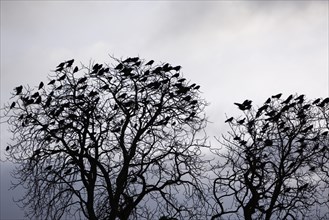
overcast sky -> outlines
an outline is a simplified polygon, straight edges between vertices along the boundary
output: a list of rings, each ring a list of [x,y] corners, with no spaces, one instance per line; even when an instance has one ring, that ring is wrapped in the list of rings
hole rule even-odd
[[[147,60],[153,59],[157,62],[168,62],[174,65],[181,65],[184,77],[200,85],[203,97],[210,103],[207,109],[208,118],[212,122],[209,126],[209,136],[218,135],[226,130],[223,124],[226,115],[231,116],[239,113],[232,103],[249,99],[254,100],[254,104],[259,105],[271,95],[282,92],[286,96],[292,93],[306,94],[309,99],[328,96],[328,1],[235,1],[113,1],[1,1],[1,106],[8,101],[13,88],[21,84],[35,86],[42,80],[61,62],[72,58],[86,64],[91,60],[102,63],[111,62],[109,54],[118,57],[139,56]],[[12,201],[13,195],[16,199],[19,193],[8,190],[10,180],[10,163],[1,162],[1,200],[0,219],[22,219],[22,213]],[[1,160],[5,159],[3,151],[10,137],[6,130],[6,126],[1,124]]]

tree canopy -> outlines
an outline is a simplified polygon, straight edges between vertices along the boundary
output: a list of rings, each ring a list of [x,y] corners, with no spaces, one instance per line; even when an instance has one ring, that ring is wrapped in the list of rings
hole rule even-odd
[[[231,117],[226,120],[230,127],[230,131],[220,140],[223,149],[216,149],[215,153],[220,156],[219,163],[215,166],[217,177],[213,183],[213,192],[217,205],[217,214],[212,218],[257,219],[327,219],[329,214],[322,211],[329,208],[328,192],[329,186],[329,140],[328,136],[329,124],[329,98],[312,100],[307,100],[304,95],[290,95],[285,99],[281,99],[282,94],[277,94],[267,99],[261,107],[252,107],[252,100],[246,100],[242,103],[235,103],[244,114],[238,118]],[[224,203],[231,200],[233,205]]]
[[[201,211],[202,205],[203,187],[202,178],[206,161],[202,157],[201,148],[206,147],[204,129],[207,121],[203,112],[206,102],[200,97],[199,86],[182,77],[180,66],[172,66],[168,63],[155,65],[153,60],[147,62],[136,56],[124,60],[113,58],[114,64],[75,65],[74,59],[60,63],[49,77],[49,82],[41,82],[36,88],[22,85],[15,88],[12,103],[5,108],[5,116],[13,135],[12,141],[6,149],[9,157],[17,166],[13,175],[18,181],[15,186],[22,185],[26,188],[26,194],[20,201],[27,209],[27,215],[32,218],[40,217],[44,219],[60,219],[65,216],[93,219],[158,219],[162,216],[181,219],[196,218]]]

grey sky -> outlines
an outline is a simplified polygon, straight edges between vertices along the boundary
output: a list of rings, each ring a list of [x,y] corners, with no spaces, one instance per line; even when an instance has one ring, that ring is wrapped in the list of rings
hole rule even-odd
[[[250,99],[259,105],[270,95],[281,92],[286,96],[292,93],[304,93],[309,98],[328,96],[328,1],[162,1],[67,1],[1,1],[1,106],[9,99],[14,87],[21,84],[37,85],[41,80],[45,80],[50,70],[55,68],[60,62],[73,58],[86,64],[91,60],[103,63],[111,61],[108,54],[123,58],[138,55],[142,58],[184,66],[182,72],[186,78],[200,85],[203,96],[211,105],[206,109],[210,121],[214,122],[209,125],[209,136],[218,135],[226,130],[223,124],[226,115],[239,113],[232,103]],[[23,215],[10,200],[14,192],[7,190],[11,179],[7,172],[10,168],[9,163],[1,163],[1,200],[0,219],[17,219]],[[10,138],[5,126],[1,124],[1,154]]]

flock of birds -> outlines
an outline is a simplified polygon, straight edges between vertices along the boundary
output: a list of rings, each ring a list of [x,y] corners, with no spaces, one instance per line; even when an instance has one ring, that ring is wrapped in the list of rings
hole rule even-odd
[[[195,117],[197,113],[195,109],[198,105],[198,101],[192,98],[193,94],[192,90],[198,90],[201,86],[194,84],[188,85],[185,78],[180,77],[179,71],[182,66],[171,66],[167,63],[161,66],[150,68],[155,60],[151,60],[145,64],[141,75],[136,72],[133,68],[139,68],[142,62],[138,57],[133,58],[129,58],[121,62],[114,68],[114,72],[118,73],[120,77],[125,78],[131,77],[140,80],[144,84],[144,89],[153,90],[157,90],[168,83],[172,83],[169,94],[170,98],[179,97],[184,102],[186,106],[191,106],[190,111],[186,116],[185,120],[190,120]],[[73,69],[73,74],[80,70],[77,66],[73,68],[74,59],[61,63],[57,66],[55,71],[58,75],[57,79],[50,80],[47,85],[52,86],[53,89],[46,95],[44,92],[45,82],[40,82],[37,91],[31,95],[28,93],[23,94],[23,86],[21,85],[15,88],[15,95],[20,98],[10,105],[10,109],[14,109],[20,99],[25,107],[32,105],[41,105],[43,109],[47,110],[46,113],[53,120],[47,124],[42,125],[43,130],[50,128],[50,125],[56,125],[55,121],[59,121],[62,127],[73,126],[73,121],[79,120],[74,112],[68,110],[69,114],[65,114],[65,117],[59,118],[62,112],[67,108],[72,107],[72,102],[65,100],[55,103],[63,103],[59,105],[52,104],[53,99],[55,99],[54,93],[63,88],[67,82],[62,82],[68,78],[67,73]],[[100,99],[100,91],[111,90],[109,82],[87,92],[88,83],[88,79],[94,76],[99,77],[110,72],[110,67],[105,67],[101,64],[95,64],[90,71],[90,76],[84,76],[75,80],[75,87],[79,92],[74,98],[75,105],[82,105],[91,100],[96,104]],[[128,92],[118,94],[116,98],[118,103],[113,106],[113,110],[120,108],[124,108],[128,109],[132,106],[136,106],[133,99],[129,98]],[[22,126],[25,126],[32,117],[32,113],[28,114],[23,111],[18,120],[23,120]],[[157,122],[157,125],[166,125],[170,120],[170,116],[165,116]],[[110,130],[114,133],[120,132],[121,128],[118,126]],[[104,76],[110,80],[114,75],[108,74]],[[158,104],[154,104],[153,107],[160,107]],[[145,70],[145,65],[150,67]],[[176,71],[174,73],[170,72],[172,70]],[[188,108],[184,110],[188,113]],[[60,82],[59,87],[57,82]],[[173,125],[177,122],[172,122]],[[55,131],[59,129],[52,129]],[[160,77],[154,77],[155,75]],[[42,88],[44,91],[40,91]]]

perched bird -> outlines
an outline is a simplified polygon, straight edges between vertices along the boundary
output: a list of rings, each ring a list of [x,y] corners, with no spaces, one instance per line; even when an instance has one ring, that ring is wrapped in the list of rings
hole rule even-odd
[[[176,78],[179,77],[179,73],[177,73],[172,76],[172,77]]]
[[[72,59],[66,62],[67,66],[67,67],[71,67],[74,61],[74,59]]]
[[[158,74],[161,72],[162,68],[163,67],[158,67],[154,69],[153,72],[153,73]]]
[[[243,124],[244,123],[246,118],[242,119],[236,122],[239,124]]]
[[[34,103],[36,104],[40,104],[42,100],[40,95],[35,101]]]
[[[326,98],[319,104],[316,106],[323,107],[328,103],[329,103],[329,97]]]
[[[228,118],[225,122],[225,123],[230,122],[232,122],[234,118],[235,117],[232,117]]]
[[[135,58],[130,58],[131,62],[137,62],[139,59],[139,57],[133,57]]]
[[[16,102],[13,102],[10,107],[10,109],[14,108],[16,104]]]
[[[281,103],[282,104],[287,104],[292,100],[293,96],[294,95],[292,95],[288,96],[288,98],[286,100]]]
[[[77,83],[78,84],[80,84],[86,81],[87,81],[87,77],[82,77],[84,78],[79,79]]]
[[[65,64],[65,62],[63,62],[59,64],[56,68],[63,68]]]
[[[181,68],[181,66],[177,66],[172,68],[174,69],[172,70],[179,71]]]
[[[154,60],[151,60],[145,64],[145,66],[150,65],[152,65],[154,62]]]
[[[78,70],[78,66],[76,66],[73,71],[73,73],[76,73]]]
[[[39,96],[39,92],[35,92],[31,97],[35,98]]]
[[[6,150],[7,152],[10,148],[8,145],[6,148]]]
[[[322,100],[320,98],[316,98],[318,99],[314,100],[312,104],[314,105],[320,102]]]
[[[56,79],[52,80],[47,84],[49,85],[53,84],[57,81],[55,80]]]
[[[251,102],[253,102],[249,100],[245,100],[242,104],[238,103],[233,103],[239,107],[239,109],[245,111],[243,110],[247,110],[251,108]]]
[[[38,88],[40,90],[44,85],[45,84],[41,81]]]
[[[16,96],[17,95],[21,94],[23,88],[22,84],[21,86],[19,86],[15,88],[16,92]]]
[[[105,86],[103,86],[99,88],[105,90],[109,89],[109,85],[107,84],[103,85]]]
[[[271,97],[274,98],[279,99],[282,95],[282,93],[278,93],[280,94],[274,95]]]
[[[92,97],[98,94],[98,92],[93,90],[93,91],[90,92],[88,96]]]
[[[119,63],[115,68],[115,70],[121,70],[123,68],[123,64],[121,63]]]

